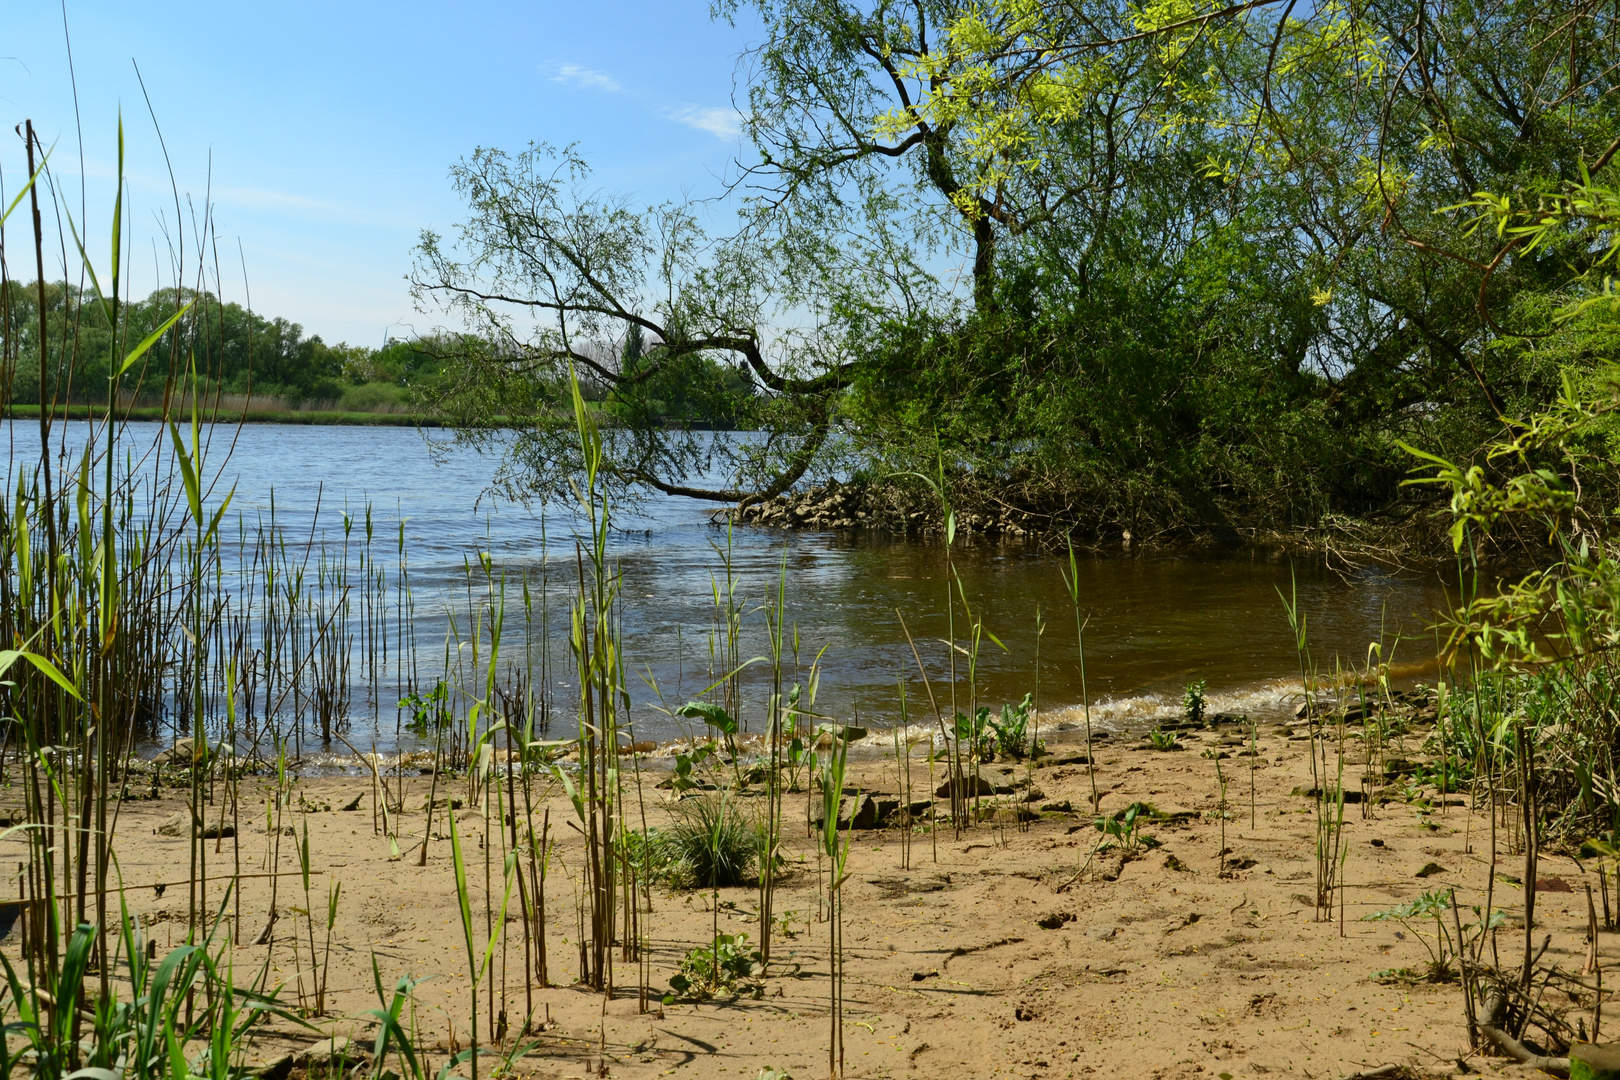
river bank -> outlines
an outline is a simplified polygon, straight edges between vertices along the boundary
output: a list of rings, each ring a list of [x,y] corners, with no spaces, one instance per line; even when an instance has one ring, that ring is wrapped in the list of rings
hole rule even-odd
[[[962,542],[1063,550],[1070,545],[1096,555],[1207,556],[1245,552],[1329,563],[1345,570],[1374,566],[1432,572],[1455,560],[1443,522],[1418,501],[1363,520],[1336,515],[1315,524],[1286,528],[1218,520],[1160,528],[1147,516],[1136,526],[1120,521],[1117,507],[1107,512],[1017,484],[998,487],[965,476],[952,493],[955,534]],[[943,534],[944,512],[936,492],[920,482],[859,478],[850,481],[830,480],[764,500],[746,501],[718,512],[722,520],[746,526],[789,531],[834,531],[937,538]]]
[[[1248,735],[1217,726],[1181,732],[1180,750],[1159,751],[1120,736],[1097,744],[1095,782],[1105,818],[1144,803],[1131,844],[1099,852],[1082,731],[1052,732],[1043,762],[985,771],[1005,793],[982,797],[981,821],[960,834],[919,822],[911,835],[908,868],[896,828],[855,831],[846,884],[844,1040],[851,1075],[908,1077],[1073,1077],[1354,1076],[1387,1064],[1403,1069],[1376,1075],[1433,1076],[1503,1065],[1468,1053],[1462,996],[1455,982],[1426,981],[1423,927],[1365,918],[1437,889],[1455,889],[1460,904],[1481,903],[1491,872],[1489,814],[1417,783],[1378,788],[1346,812],[1342,892],[1320,922],[1313,895],[1314,827],[1308,728],[1275,723],[1260,730],[1250,758]],[[405,974],[419,980],[410,1013],[430,1072],[467,1041],[468,986],[447,813],[466,796],[466,780],[453,775],[385,777],[389,798],[355,758],[350,775],[294,779],[282,837],[260,822],[275,780],[244,779],[240,834],[205,840],[211,879],[197,909],[215,911],[228,878],[240,874],[216,941],[243,983],[262,970],[285,1002],[312,988],[328,886],[343,883],[326,971],[329,1016],[310,1018],[318,1032],[276,1020],[255,1037],[249,1057],[294,1078],[322,1070],[300,1064],[318,1036],[348,1037],[369,1048],[375,1035],[373,956],[385,991]],[[691,890],[655,888],[638,926],[650,943],[646,1009],[637,994],[638,964],[617,957],[616,992],[607,997],[575,985],[582,918],[575,890],[584,850],[566,794],[555,784],[516,825],[555,839],[545,900],[549,987],[522,946],[520,903],[514,892],[480,997],[481,1043],[504,1024],[504,1048],[534,1042],[511,1066],[515,1076],[582,1077],[821,1075],[829,1041],[825,878],[803,824],[808,796],[789,794],[772,966],[712,998],[660,1003],[683,957],[712,944],[714,926],[759,944],[756,889]],[[125,803],[113,838],[128,902],[162,953],[185,937],[185,792],[161,786],[156,796]],[[1586,951],[1588,865],[1544,852],[1537,928],[1551,937],[1548,954],[1573,971]],[[469,866],[476,937],[501,924],[501,856],[510,824],[462,804],[455,819]],[[659,828],[692,804],[667,789],[668,770],[649,760],[627,774],[627,819]],[[871,795],[902,791],[894,755],[853,755],[850,784]],[[1523,899],[1505,855],[1495,903],[1507,913],[1502,948],[1509,954]],[[307,835],[317,923],[310,943],[296,846]],[[911,791],[925,795],[930,773],[920,752],[912,757]],[[1408,759],[1421,762],[1422,720],[1416,718]],[[1612,935],[1601,936],[1600,962],[1620,956]],[[392,801],[395,839],[384,836],[384,807]],[[16,960],[16,934],[2,946]]]
[[[437,419],[396,412],[363,412],[332,410],[250,409],[219,414],[217,422],[225,425],[244,424],[282,424],[312,426],[371,426],[437,428],[443,426]],[[187,419],[174,411],[158,407],[119,407],[118,416],[122,422],[159,422]],[[52,409],[52,420],[93,421],[105,417],[105,406],[69,404]],[[5,419],[20,421],[37,421],[41,411],[38,405],[11,404],[6,407]]]

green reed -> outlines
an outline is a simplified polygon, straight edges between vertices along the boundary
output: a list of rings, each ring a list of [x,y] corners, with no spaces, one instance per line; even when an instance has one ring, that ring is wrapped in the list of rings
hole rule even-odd
[[[1068,544],[1069,569],[1063,576],[1066,589],[1070,597],[1076,624],[1078,660],[1081,684],[1088,776],[1091,788],[1091,809],[1094,814],[1099,812],[1100,796],[1096,781],[1096,768],[1086,668],[1085,632],[1087,621],[1082,614],[1080,595],[1081,590],[1078,563],[1071,539]]]
[[[844,1074],[843,1009],[844,1002],[843,887],[848,877],[846,869],[853,838],[853,821],[840,835],[839,816],[847,771],[848,742],[840,732],[834,732],[829,753],[820,770],[820,790],[822,806],[822,824],[818,845],[818,856],[826,856],[829,939],[829,983],[830,1007],[829,1076],[836,1078]]]

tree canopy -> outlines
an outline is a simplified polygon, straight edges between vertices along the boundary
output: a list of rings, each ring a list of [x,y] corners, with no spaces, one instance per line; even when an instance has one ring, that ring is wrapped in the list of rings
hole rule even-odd
[[[1568,306],[1594,288],[1605,246],[1577,229],[1543,231],[1534,245],[1501,224],[1504,211],[1532,214],[1612,165],[1617,124],[1616,11],[1587,0],[1245,2],[1080,0],[721,0],[716,18],[753,10],[765,35],[739,65],[739,100],[751,149],[726,186],[740,225],[728,236],[708,236],[691,206],[646,207],[594,192],[578,149],[476,150],[452,171],[469,213],[453,238],[424,234],[414,280],[423,304],[456,317],[462,337],[439,403],[473,438],[495,417],[529,416],[510,474],[536,491],[560,489],[573,467],[555,403],[570,366],[592,379],[615,421],[610,459],[622,485],[731,500],[771,496],[822,471],[879,477],[945,465],[960,487],[1095,530],[1294,529],[1338,522],[1404,519],[1416,506],[1405,445],[1466,459],[1510,421],[1554,402],[1566,375],[1590,372],[1615,349],[1609,309]],[[699,412],[760,433],[759,440],[704,440],[691,427]]]

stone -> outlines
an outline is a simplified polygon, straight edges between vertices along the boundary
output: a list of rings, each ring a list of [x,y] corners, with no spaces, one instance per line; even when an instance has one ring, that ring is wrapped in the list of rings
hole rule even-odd
[[[959,789],[965,797],[994,795],[994,786],[979,773],[959,778],[947,777],[935,791],[935,796],[939,798],[951,798],[954,791]]]
[[[1620,1044],[1599,1044],[1577,1043],[1570,1048],[1570,1080],[1620,1080]]]
[[[1293,789],[1290,795],[1308,798],[1322,799],[1324,795],[1323,788],[1308,788],[1301,786]],[[1362,791],[1347,788],[1343,792],[1343,800],[1345,804],[1357,804],[1363,802],[1366,797]],[[1326,794],[1327,801],[1337,802],[1339,793],[1338,789],[1327,789]]]
[[[837,827],[841,829],[870,830],[880,827],[877,806],[870,795],[845,795],[841,797],[838,813]],[[825,819],[823,804],[818,801],[811,804],[811,822],[818,827],[822,827]]]
[[[200,756],[197,752],[194,740],[190,738],[177,739],[170,749],[160,753],[153,758],[153,765],[166,765],[178,762],[182,764],[193,763],[199,760]]]
[[[294,1055],[288,1051],[251,1070],[251,1074],[261,1080],[285,1080],[290,1074],[294,1066]]]
[[[294,1059],[294,1064],[305,1068],[310,1073],[343,1072],[346,1064],[363,1062],[368,1054],[347,1037],[338,1036],[318,1042],[297,1054]]]
[[[1012,793],[1018,785],[1016,775],[1012,769],[988,771],[981,770],[976,773],[960,778],[961,789],[965,797],[985,796]],[[935,792],[936,797],[949,798],[957,782],[956,778],[948,777]]]
[[[1055,930],[1060,928],[1065,924],[1075,920],[1076,916],[1072,912],[1060,911],[1054,911],[1037,918],[1036,922],[1042,929]]]
[[[908,811],[910,820],[914,822],[925,820],[933,805],[932,799],[913,800],[908,804],[895,796],[873,795],[872,799],[874,804],[878,828],[900,827],[906,819],[901,810]]]
[[[1014,824],[1037,820],[1039,816],[1038,812],[1026,805],[1008,805],[991,803],[979,805],[974,813],[975,819],[984,822],[996,822]]]
[[[189,813],[176,813],[167,818],[156,827],[155,831],[157,835],[168,837],[181,837],[187,835],[187,824]],[[222,823],[217,821],[204,822],[195,829],[197,837],[206,839],[229,838],[235,836],[235,827],[229,823]]]

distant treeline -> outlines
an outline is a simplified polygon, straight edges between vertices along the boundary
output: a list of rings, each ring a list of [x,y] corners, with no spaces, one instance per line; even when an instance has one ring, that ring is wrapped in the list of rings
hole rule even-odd
[[[379,349],[342,343],[331,345],[286,318],[268,317],[205,293],[165,288],[128,304],[120,317],[119,342],[114,346],[104,308],[78,287],[54,282],[45,286],[45,398],[60,404],[105,403],[110,363],[163,324],[180,305],[192,304],[190,311],[121,382],[121,397],[145,402],[160,398],[170,380],[188,377],[192,367],[211,392],[293,404],[332,402],[349,411],[394,411],[408,407],[410,386],[432,372],[433,356],[421,342],[392,341]],[[10,282],[0,294],[0,338],[5,392],[9,402],[37,405],[41,399],[38,286]]]
[[[226,413],[242,414],[249,420],[282,419],[291,411],[306,422],[357,422],[357,414],[397,414],[435,425],[436,404],[458,380],[457,341],[443,337],[388,341],[380,348],[328,342],[286,318],[268,317],[208,293],[163,288],[127,305],[120,315],[119,341],[114,348],[105,311],[87,290],[59,282],[45,285],[45,396],[66,416],[80,407],[106,403],[109,364],[158,328],[181,306],[192,305],[185,316],[120,382],[119,399],[139,419],[195,375],[209,400]],[[38,406],[40,402],[39,291],[35,282],[0,284],[0,400],[11,406]],[[646,418],[656,422],[707,428],[734,426],[734,416],[712,407],[702,387],[729,374],[711,364],[691,379],[668,380]],[[529,411],[549,411],[561,403],[539,393],[523,404]],[[600,403],[606,392],[586,373],[585,396]],[[498,419],[507,424],[523,424],[522,414]],[[507,359],[521,367],[521,355]]]

